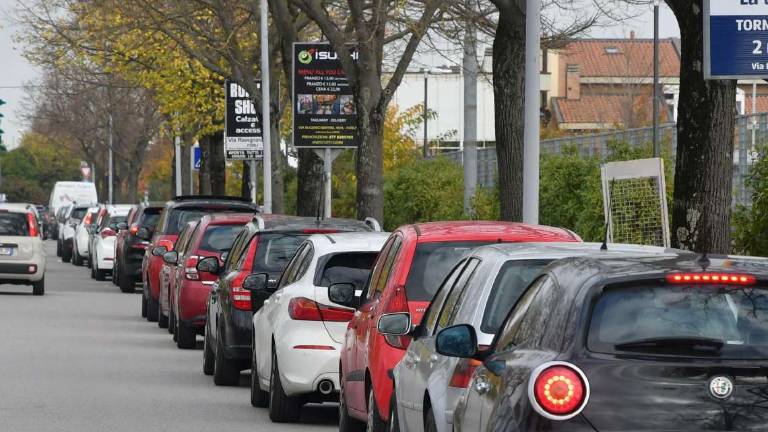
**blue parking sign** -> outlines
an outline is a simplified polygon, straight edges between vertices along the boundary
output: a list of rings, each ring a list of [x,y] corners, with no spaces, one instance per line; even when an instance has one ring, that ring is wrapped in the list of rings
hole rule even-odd
[[[707,79],[740,79],[744,78],[761,79],[768,78],[768,3],[764,0],[704,0],[704,74]]]
[[[201,147],[197,146],[195,146],[194,148],[193,146],[194,156],[194,170],[199,171],[201,167],[202,157],[202,152]]]

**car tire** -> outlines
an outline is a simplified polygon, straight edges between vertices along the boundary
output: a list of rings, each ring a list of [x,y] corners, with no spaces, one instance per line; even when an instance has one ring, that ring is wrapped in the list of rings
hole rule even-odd
[[[424,419],[424,432],[437,432],[436,422],[434,417],[434,413],[431,406],[425,414]]]
[[[146,317],[149,322],[157,322],[158,320],[159,301],[152,299],[150,295],[147,299],[147,317]]]
[[[387,425],[385,421],[380,417],[379,410],[376,403],[375,398],[375,392],[371,386],[368,392],[368,404],[367,409],[368,413],[367,420],[367,432],[385,432],[387,429]]]
[[[129,276],[120,274],[118,277],[118,285],[122,293],[135,293],[135,288],[136,282],[134,278]],[[146,316],[146,312],[143,312],[142,316]]]
[[[340,377],[339,411],[339,432],[362,432],[366,430],[366,424],[350,416],[346,404],[343,380],[341,376]]]
[[[147,302],[146,298],[142,292],[141,307],[141,316],[142,318],[146,318],[147,316]]]
[[[63,253],[63,249],[62,242],[59,240],[57,240],[56,255],[58,257],[62,257]]]
[[[400,432],[399,418],[396,399],[396,394],[393,387],[392,398],[391,396],[390,407],[389,423],[388,432]]]
[[[211,347],[208,326],[206,325],[205,331],[203,353],[203,373],[208,376],[213,375],[215,366],[215,355]]]
[[[176,322],[176,344],[179,349],[194,349],[196,346],[196,333],[195,329],[189,326],[185,325],[177,319]]]
[[[168,316],[163,314],[161,308],[161,304],[159,300],[158,300],[157,304],[158,306],[158,310],[157,314],[158,318],[157,323],[158,321],[158,327],[163,328],[168,328],[169,326],[169,320]]]
[[[235,386],[239,384],[240,371],[232,360],[227,359],[224,353],[223,337],[219,329],[216,345],[214,368],[213,374],[214,380],[214,384],[218,386]]]
[[[93,258],[90,252],[87,258],[86,264],[85,264],[87,268],[92,269],[93,267]]]
[[[95,280],[98,281],[106,281],[107,271],[103,270],[96,269],[95,272]]]
[[[174,339],[174,341],[176,341],[175,332],[175,328],[176,324],[175,317],[174,313],[171,311],[169,316],[168,317],[168,330],[169,334],[173,335]]]
[[[72,251],[68,251],[65,249],[63,249],[62,254],[62,260],[64,263],[68,263],[71,261],[72,257]]]
[[[258,374],[257,362],[255,353],[253,353],[252,358],[250,387],[251,393],[251,405],[256,408],[265,408],[269,406],[269,401],[270,397],[269,393],[261,389]],[[255,347],[255,342],[253,342],[251,347]]]
[[[272,362],[270,376],[269,407],[269,416],[272,421],[276,423],[282,423],[297,422],[300,417],[302,405],[299,398],[287,396],[283,389],[279,373],[279,366],[277,356],[273,346],[272,353]]]
[[[83,259],[82,259],[77,251],[77,244],[73,245],[73,250],[74,250],[71,261],[74,266],[82,266],[83,264]]]
[[[45,279],[44,277],[38,281],[34,282],[33,281],[32,287],[33,285],[33,295],[36,296],[40,296],[44,295],[45,291]]]

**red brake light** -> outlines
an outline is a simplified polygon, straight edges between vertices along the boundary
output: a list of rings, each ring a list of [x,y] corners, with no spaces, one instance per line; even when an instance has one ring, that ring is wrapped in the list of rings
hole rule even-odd
[[[292,298],[289,304],[289,314],[292,320],[313,321],[344,322],[350,321],[353,317],[354,311],[320,304],[310,299],[302,297]]]
[[[697,284],[742,285],[752,285],[756,283],[756,278],[754,275],[744,274],[709,273],[674,273],[666,276],[666,282],[674,284]]]
[[[174,242],[169,240],[160,240],[157,246],[160,247],[165,247],[167,251],[173,251],[174,249]]]
[[[251,299],[251,292],[243,288],[242,289],[242,284],[249,273],[241,272],[238,276],[233,279],[230,285],[230,294],[233,306],[235,309],[251,311],[252,310]]]
[[[386,314],[405,312],[409,312],[408,302],[405,293],[405,286],[399,284],[395,289],[386,306],[385,311]],[[411,339],[409,336],[400,336],[386,335],[385,338],[386,342],[393,347],[400,349],[407,349],[410,343]]]
[[[196,256],[191,256],[186,259],[184,266],[185,270],[185,278],[189,280],[199,280],[199,276],[198,271],[196,267],[200,257]]]
[[[136,224],[132,224],[130,228],[130,234],[135,235],[136,235],[139,229],[139,226]]]
[[[477,367],[483,363],[478,360],[472,359],[461,359],[455,368],[449,383],[449,387],[467,389],[469,385],[472,375]]]
[[[93,213],[92,212],[88,212],[85,217],[83,223],[84,221],[84,225],[90,225],[92,222],[93,217]]]
[[[541,366],[533,372],[529,385],[529,396],[535,410],[544,417],[553,420],[566,420],[579,414],[587,403],[589,396],[589,386],[585,375],[573,365],[561,362],[552,362]]]
[[[38,229],[36,220],[34,214],[30,213],[27,213],[27,219],[29,227],[29,236],[32,237],[37,237],[38,235]]]

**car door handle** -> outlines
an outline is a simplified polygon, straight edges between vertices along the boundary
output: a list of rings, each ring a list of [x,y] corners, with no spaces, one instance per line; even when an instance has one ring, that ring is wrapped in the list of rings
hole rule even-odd
[[[487,393],[490,389],[490,384],[487,379],[486,375],[479,375],[475,380],[474,389],[477,393],[481,395]]]

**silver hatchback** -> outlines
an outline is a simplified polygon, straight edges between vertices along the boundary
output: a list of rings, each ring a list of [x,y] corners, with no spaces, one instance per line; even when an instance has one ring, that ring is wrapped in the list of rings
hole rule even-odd
[[[45,290],[45,278],[46,258],[43,246],[43,241],[36,209],[32,204],[0,204],[0,284],[11,284],[32,285],[34,295],[43,295]]]

